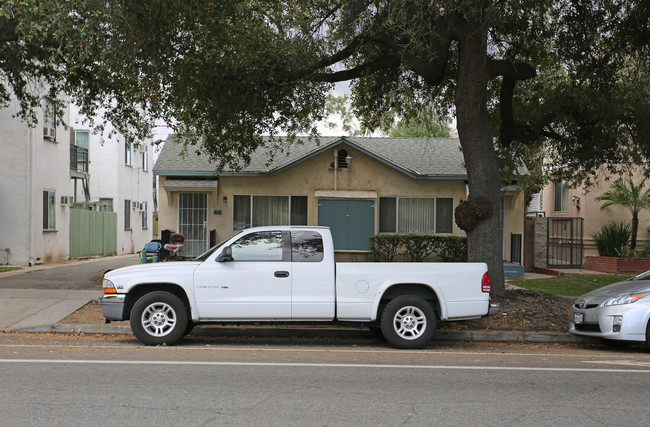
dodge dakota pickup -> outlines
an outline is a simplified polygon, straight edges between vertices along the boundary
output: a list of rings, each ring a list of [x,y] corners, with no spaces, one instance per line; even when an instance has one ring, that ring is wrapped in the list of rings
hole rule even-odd
[[[194,260],[143,264],[121,268],[107,272],[103,279],[103,295],[99,301],[106,321],[129,320],[134,334],[144,345],[175,344],[198,324],[235,322],[239,323],[252,322],[363,322],[397,348],[421,348],[430,340],[439,321],[463,320],[495,314],[499,307],[489,302],[490,280],[485,263],[335,263],[333,241],[329,228],[282,226],[252,228],[244,230],[212,248]]]

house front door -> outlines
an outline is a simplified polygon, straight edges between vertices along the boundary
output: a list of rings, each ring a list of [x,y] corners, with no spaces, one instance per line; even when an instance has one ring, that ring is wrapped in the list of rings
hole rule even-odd
[[[208,249],[208,197],[207,193],[179,193],[178,228],[178,232],[185,236],[184,245],[181,254],[184,256],[194,257],[200,255]]]
[[[330,227],[332,233],[335,250],[369,250],[369,237],[374,234],[374,221],[375,215],[374,211],[375,203],[373,200],[334,200],[320,199],[318,205],[318,225]]]

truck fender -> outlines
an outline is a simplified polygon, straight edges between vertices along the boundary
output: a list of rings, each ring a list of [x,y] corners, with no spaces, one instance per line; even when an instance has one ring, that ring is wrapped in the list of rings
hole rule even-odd
[[[198,311],[198,307],[195,300],[191,285],[184,281],[177,278],[165,277],[154,277],[148,278],[146,282],[141,282],[130,284],[127,293],[127,302],[129,312],[137,300],[141,296],[149,292],[169,290],[171,288],[176,288],[185,295],[185,298],[188,302],[190,310],[189,316],[192,321],[199,321]]]
[[[396,291],[395,295],[391,295],[390,299],[400,295],[417,295],[422,292],[418,292],[417,288],[421,287],[426,288],[433,293],[438,301],[440,311],[439,315],[441,320],[446,319],[447,317],[447,309],[443,293],[433,285],[428,283],[406,283],[386,282],[379,287],[374,299],[371,311],[371,321],[375,321],[378,320],[380,314],[379,309],[382,299],[388,294]],[[403,287],[403,291],[396,288]]]

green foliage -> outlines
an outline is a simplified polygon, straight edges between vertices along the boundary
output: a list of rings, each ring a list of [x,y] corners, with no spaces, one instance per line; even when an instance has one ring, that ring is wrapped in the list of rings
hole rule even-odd
[[[635,255],[636,257],[645,258],[650,258],[650,240],[646,241],[645,241],[643,245],[640,249],[636,249]]]
[[[370,237],[370,258],[376,261],[388,262],[392,262],[396,256],[405,256],[413,262],[420,262],[429,255],[436,254],[439,260],[443,262],[467,262],[467,240],[465,237],[451,236],[408,234],[378,234]]]
[[[397,122],[390,130],[390,137],[406,137],[410,138],[417,137],[444,138],[449,138],[451,135],[451,131],[448,125],[444,119],[439,118],[435,110],[431,107],[425,107],[411,115]]]
[[[632,251],[636,248],[636,244],[639,218],[638,217],[641,210],[650,208],[650,189],[643,190],[647,178],[643,178],[639,184],[635,184],[631,179],[619,179],[612,184],[611,189],[594,199],[597,201],[602,201],[601,209],[614,205],[623,207],[629,210],[632,216],[632,221],[630,241],[630,248]]]
[[[376,235],[370,236],[370,258],[376,261],[387,262],[393,262],[394,258],[399,252],[400,247],[402,244],[402,235],[394,234],[380,234]]]
[[[592,236],[597,247],[600,256],[617,257],[627,256],[627,245],[631,235],[631,229],[630,225],[625,223],[612,221],[602,226],[601,231],[594,233]]]

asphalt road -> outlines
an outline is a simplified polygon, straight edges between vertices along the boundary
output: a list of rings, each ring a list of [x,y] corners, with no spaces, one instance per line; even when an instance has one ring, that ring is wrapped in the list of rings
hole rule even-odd
[[[13,289],[59,289],[82,290],[101,290],[101,280],[104,273],[108,270],[138,263],[138,255],[124,255],[122,256],[105,257],[62,264],[54,267],[26,267],[28,271],[17,274],[6,274],[0,275],[0,288]]]
[[[0,376],[4,381],[0,393],[0,418],[5,425],[25,426],[61,424],[70,425],[460,425],[645,425],[650,417],[650,353],[633,350],[609,351],[601,347],[516,344],[443,343],[433,351],[401,351],[373,345],[362,346],[331,342],[296,346],[292,340],[266,345],[193,338],[178,347],[142,347],[131,336],[77,336],[8,334],[0,336]]]

